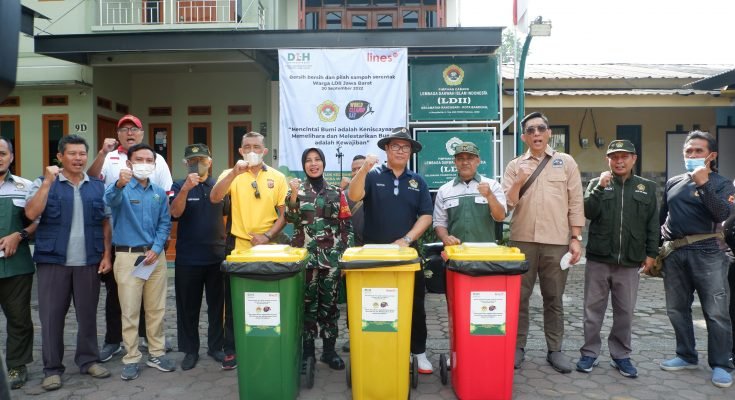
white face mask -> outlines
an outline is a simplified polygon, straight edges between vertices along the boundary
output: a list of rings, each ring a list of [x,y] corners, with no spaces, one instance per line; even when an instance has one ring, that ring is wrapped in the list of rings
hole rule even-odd
[[[151,176],[155,169],[155,164],[132,164],[132,171],[135,178],[140,179],[146,179]]]
[[[263,154],[259,154],[251,151],[251,152],[245,154],[245,155],[243,159],[248,162],[249,166],[256,166],[261,164],[263,156]]]

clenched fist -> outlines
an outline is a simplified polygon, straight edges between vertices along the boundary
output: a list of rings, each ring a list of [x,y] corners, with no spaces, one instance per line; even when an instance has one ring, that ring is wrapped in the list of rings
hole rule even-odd
[[[609,171],[605,171],[601,173],[598,184],[600,187],[605,188],[609,185],[612,179],[612,173]]]
[[[44,180],[46,180],[50,182],[54,181],[61,171],[61,169],[57,166],[48,166],[45,168],[44,175]]]
[[[127,185],[131,180],[132,176],[132,172],[130,169],[124,168],[120,170],[120,172],[119,177],[117,182],[116,183],[116,187],[117,187],[121,189]]]
[[[524,182],[533,174],[534,170],[534,169],[528,161],[522,161],[519,163],[519,167],[517,172],[518,180],[522,182]]]
[[[490,184],[487,182],[480,182],[478,186],[478,191],[480,195],[486,198],[491,197],[489,196],[493,195],[490,187]]]
[[[368,168],[366,169],[371,170],[379,161],[379,159],[377,155],[372,154],[368,154],[366,157],[365,162],[363,166],[363,168]]]
[[[188,191],[195,187],[199,184],[199,177],[198,173],[192,173],[188,174],[185,180],[181,190],[189,192]]]
[[[249,167],[249,165],[247,161],[243,160],[238,160],[232,170],[235,176],[237,176],[247,171]]]
[[[118,142],[116,139],[112,138],[105,138],[105,139],[102,145],[101,151],[105,154],[115,150],[118,146]]]
[[[297,178],[294,178],[289,181],[289,185],[292,192],[298,192],[299,188],[301,184],[301,180]]]

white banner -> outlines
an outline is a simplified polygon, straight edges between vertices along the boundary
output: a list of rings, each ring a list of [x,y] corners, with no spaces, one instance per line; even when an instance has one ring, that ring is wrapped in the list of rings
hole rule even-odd
[[[376,142],[381,138],[389,135],[393,128],[407,125],[407,52],[405,48],[372,49],[279,49],[280,111],[279,148],[280,152],[279,166],[286,166],[291,172],[302,173],[301,155],[304,150],[311,147],[319,147],[325,154],[326,171],[339,171],[339,163],[336,154],[339,146],[343,155],[343,170],[349,171],[353,156],[371,153],[381,155]],[[338,173],[325,174],[325,178],[334,183],[338,178]]]

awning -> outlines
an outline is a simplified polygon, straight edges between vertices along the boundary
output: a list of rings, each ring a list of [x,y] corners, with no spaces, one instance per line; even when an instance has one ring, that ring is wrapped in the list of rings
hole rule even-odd
[[[273,79],[277,79],[277,50],[284,48],[324,48],[407,47],[409,56],[448,55],[476,55],[493,54],[501,45],[503,28],[499,27],[467,28],[404,29],[384,30],[345,30],[323,31],[283,30],[233,30],[225,31],[203,30],[175,31],[150,31],[99,33],[67,35],[35,35],[35,51],[40,54],[89,66],[92,56],[138,53],[156,53],[184,51],[191,52],[233,51],[253,51],[255,61],[268,71]]]

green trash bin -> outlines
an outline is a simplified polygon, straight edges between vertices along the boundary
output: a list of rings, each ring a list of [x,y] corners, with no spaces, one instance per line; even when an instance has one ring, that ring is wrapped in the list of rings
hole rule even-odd
[[[260,245],[244,251],[235,250],[223,263],[221,269],[230,276],[235,342],[238,360],[239,399],[295,399],[299,391],[301,368],[304,294],[304,270],[307,250],[283,245]],[[313,383],[313,369],[310,377]]]

